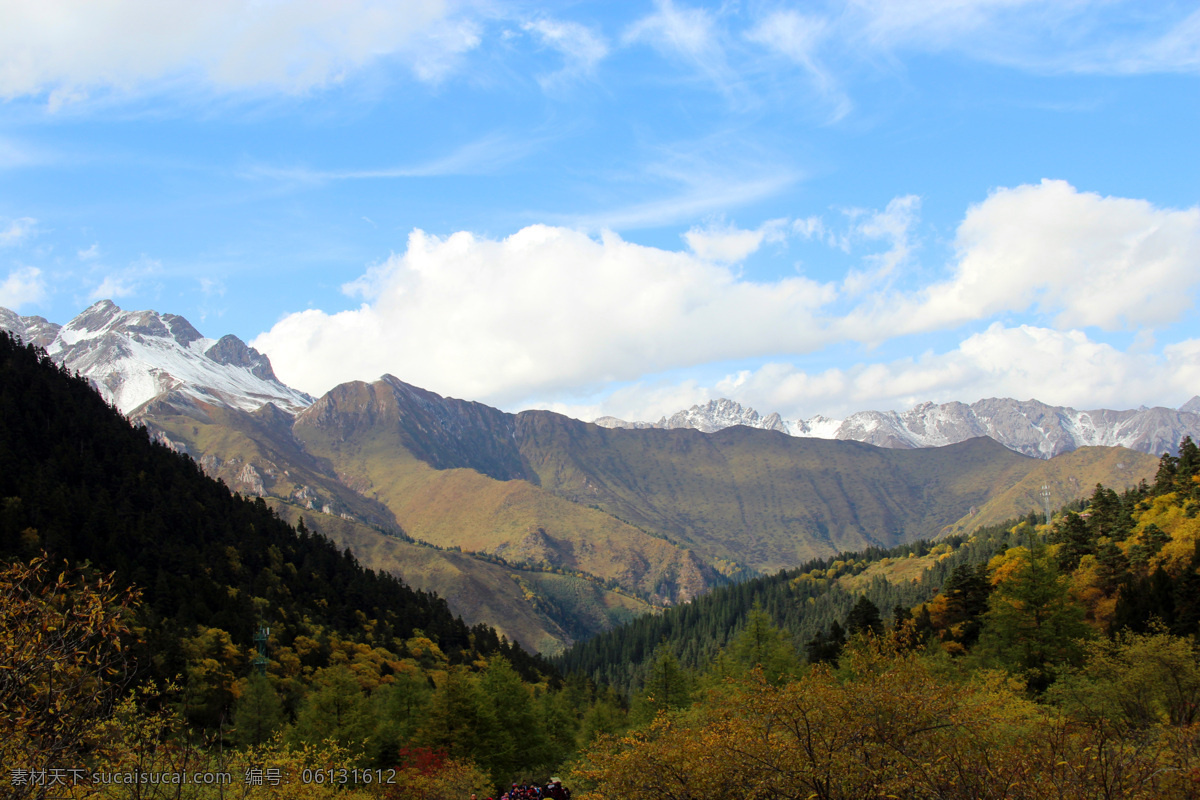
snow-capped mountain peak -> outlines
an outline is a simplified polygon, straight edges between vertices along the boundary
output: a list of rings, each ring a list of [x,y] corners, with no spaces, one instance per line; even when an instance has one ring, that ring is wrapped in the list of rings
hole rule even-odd
[[[293,414],[313,403],[312,398],[277,381],[268,358],[230,334],[218,340],[206,338],[181,316],[150,311],[124,311],[107,299],[91,305],[63,327],[54,326],[39,317],[20,317],[6,309],[0,309],[0,328],[9,330],[26,340],[45,347],[49,356],[72,372],[77,372],[90,379],[103,396],[128,416],[145,404],[170,392],[217,405],[253,411],[269,402]]]
[[[777,412],[764,416],[729,399],[715,400],[663,418],[656,423],[628,422],[608,416],[595,420],[596,424],[612,428],[693,428],[709,433],[735,424],[780,431],[793,436],[860,441],[882,447],[906,449],[944,446],[987,435],[1013,450],[1035,457],[1047,458],[1085,446],[1122,446],[1148,453],[1174,452],[1184,435],[1200,440],[1200,395],[1177,410],[1158,407],[1123,411],[1103,410],[1081,411],[1066,407],[1049,406],[1036,400],[1020,401],[1009,398],[985,399],[969,405],[959,402],[939,404],[924,402],[904,412],[861,411],[839,420],[818,416],[805,420],[783,420]]]

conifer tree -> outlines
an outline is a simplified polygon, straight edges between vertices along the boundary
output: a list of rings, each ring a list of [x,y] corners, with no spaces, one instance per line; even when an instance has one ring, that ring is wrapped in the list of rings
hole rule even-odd
[[[314,677],[314,688],[305,699],[297,714],[297,719],[290,738],[295,742],[316,742],[331,740],[361,756],[365,751],[366,742],[374,733],[374,719],[369,702],[353,673],[344,665],[338,664],[318,671]]]
[[[641,703],[651,716],[659,711],[683,708],[691,702],[689,680],[673,654],[665,647],[661,647],[658,655],[651,665],[640,697]]]
[[[244,745],[259,745],[269,740],[276,730],[282,726],[284,719],[282,704],[268,677],[255,673],[240,682],[240,695],[234,707],[233,721],[235,741]]]
[[[1082,654],[1080,641],[1090,636],[1090,630],[1083,621],[1083,608],[1069,596],[1069,579],[1058,571],[1046,548],[1031,541],[1031,546],[1014,555],[1021,561],[1012,575],[998,584],[990,597],[977,652],[985,662],[993,662],[1025,677],[1030,689],[1041,692],[1054,680],[1062,666],[1077,662]]]
[[[873,634],[878,635],[883,632],[883,624],[878,607],[863,594],[854,605],[847,619],[846,627],[849,635],[853,635],[870,631]]]

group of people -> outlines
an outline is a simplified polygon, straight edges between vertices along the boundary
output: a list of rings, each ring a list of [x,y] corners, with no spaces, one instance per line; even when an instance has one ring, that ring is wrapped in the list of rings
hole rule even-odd
[[[500,795],[499,800],[570,800],[571,791],[558,780],[552,780],[543,787],[531,784],[519,785],[514,782],[508,791]],[[476,794],[471,794],[471,800],[477,800]],[[487,800],[498,800],[488,796]]]

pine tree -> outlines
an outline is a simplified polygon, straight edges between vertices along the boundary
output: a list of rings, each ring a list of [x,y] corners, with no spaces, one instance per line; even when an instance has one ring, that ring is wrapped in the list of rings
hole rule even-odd
[[[794,675],[800,666],[796,650],[789,637],[771,622],[770,618],[757,602],[749,615],[745,626],[732,642],[726,652],[726,672],[730,671],[729,667],[734,667],[740,672],[759,668],[768,682],[777,685]]]
[[[691,693],[688,678],[673,654],[663,646],[650,667],[640,699],[644,707],[653,712],[686,707],[691,701]]]
[[[240,682],[240,695],[235,705],[233,717],[234,735],[238,743],[244,745],[257,745],[266,742],[282,726],[284,719],[283,706],[268,677],[263,675],[254,674]]]
[[[1010,577],[999,584],[991,595],[978,646],[978,654],[983,660],[993,662],[1025,676],[1030,689],[1040,692],[1052,683],[1061,667],[1078,661],[1083,653],[1079,641],[1090,636],[1090,630],[1083,621],[1084,610],[1069,595],[1069,577],[1059,573],[1046,548],[1031,542],[1031,547],[1016,556],[1023,562]]]
[[[849,635],[870,632],[875,635],[883,633],[883,624],[878,607],[863,594],[852,609],[847,619],[846,627]]]

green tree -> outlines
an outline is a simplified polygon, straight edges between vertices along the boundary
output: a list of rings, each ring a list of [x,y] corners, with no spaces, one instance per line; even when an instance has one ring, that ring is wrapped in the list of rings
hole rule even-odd
[[[374,732],[375,722],[370,703],[353,672],[342,663],[319,670],[314,677],[314,687],[301,705],[290,738],[296,742],[314,743],[329,740],[361,756],[365,751],[366,742]]]
[[[1051,535],[1051,541],[1059,544],[1057,559],[1059,568],[1065,571],[1072,571],[1078,566],[1082,556],[1096,553],[1096,541],[1085,520],[1074,512],[1068,512],[1064,518],[1056,525]]]
[[[992,591],[976,654],[986,662],[995,663],[1013,672],[1024,675],[1030,690],[1041,691],[1052,683],[1062,666],[1077,663],[1082,655],[1082,640],[1090,636],[1090,630],[1084,622],[1084,609],[1069,596],[1069,579],[1059,572],[1046,547],[1034,544],[1032,548],[1018,548],[1011,558],[1017,559],[1016,569]]]
[[[1160,627],[1148,633],[1121,632],[1113,638],[1088,643],[1084,667],[1068,675],[1051,689],[1050,698],[1081,718],[1102,718],[1119,725],[1140,729],[1156,724],[1191,725],[1200,720],[1200,658],[1195,645],[1187,639],[1170,635]]]
[[[276,730],[282,726],[284,719],[282,704],[268,677],[257,673],[239,682],[239,697],[235,704],[233,718],[235,739],[238,743],[244,745],[259,745],[269,740]]]
[[[499,782],[508,782],[523,771],[535,767],[550,766],[550,743],[545,729],[536,712],[529,688],[506,660],[497,655],[492,657],[480,677],[480,688],[485,702],[494,715],[499,735],[489,752],[479,754],[477,761]]]
[[[824,630],[820,630],[805,646],[806,656],[810,664],[827,663],[836,667],[846,641],[844,630],[838,622],[834,621],[831,625],[828,635]]]
[[[769,615],[757,603],[748,616],[746,624],[729,645],[718,664],[717,672],[728,676],[760,667],[767,682],[776,685],[781,684],[798,672],[800,664],[796,649],[789,636],[773,624]]]
[[[497,717],[488,703],[474,675],[464,666],[454,666],[447,672],[445,677],[433,693],[425,721],[418,733],[418,739],[422,744],[460,758],[478,759],[496,749],[496,738],[499,734]]]
[[[852,609],[847,619],[847,631],[849,635],[870,632],[875,635],[883,633],[883,624],[878,607],[864,595],[862,594]]]
[[[433,688],[424,674],[415,671],[400,673],[394,676],[393,682],[379,687],[373,695],[373,705],[376,711],[376,735],[371,748],[372,761],[378,766],[392,766],[395,762],[399,749],[413,741],[431,703]]]
[[[673,654],[667,648],[662,647],[648,671],[643,689],[638,698],[639,716],[644,720],[651,718],[659,711],[683,708],[691,703],[690,681]]]

